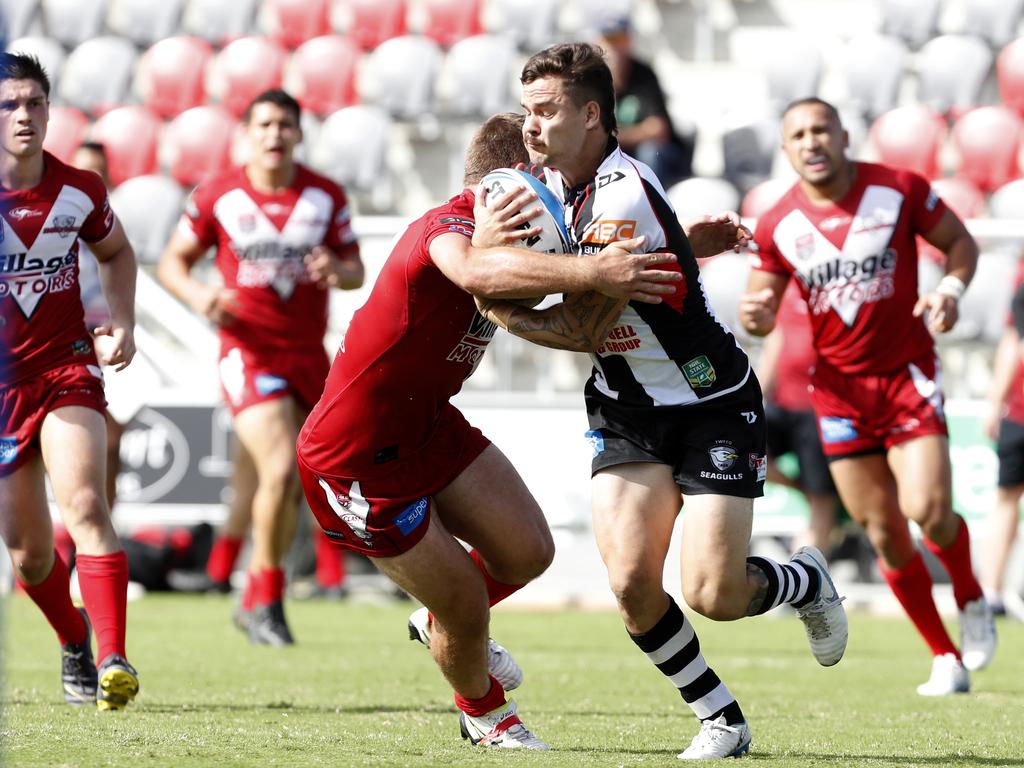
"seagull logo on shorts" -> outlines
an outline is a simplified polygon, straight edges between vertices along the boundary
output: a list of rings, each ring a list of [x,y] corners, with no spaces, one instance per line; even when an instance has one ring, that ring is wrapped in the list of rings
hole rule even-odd
[[[709,449],[709,455],[715,467],[722,471],[728,470],[736,462],[738,455],[735,449],[730,443],[723,441]]]

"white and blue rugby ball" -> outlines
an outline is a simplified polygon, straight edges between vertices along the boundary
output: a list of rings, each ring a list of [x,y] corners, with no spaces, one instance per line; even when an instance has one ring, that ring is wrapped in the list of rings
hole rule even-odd
[[[483,205],[488,206],[488,201],[514,189],[529,188],[535,192],[540,203],[540,212],[519,228],[525,230],[535,227],[541,227],[540,235],[522,239],[525,247],[535,251],[553,254],[566,254],[571,252],[570,240],[564,222],[564,206],[544,183],[523,171],[507,168],[501,168],[490,172],[482,180],[484,195]],[[531,207],[537,203],[530,202]]]

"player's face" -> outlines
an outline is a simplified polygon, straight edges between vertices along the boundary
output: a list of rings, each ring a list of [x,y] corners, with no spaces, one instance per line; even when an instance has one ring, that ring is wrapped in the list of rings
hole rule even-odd
[[[836,178],[846,165],[845,150],[848,144],[847,133],[827,108],[817,104],[804,104],[791,109],[783,118],[783,148],[793,168],[804,181],[814,185],[826,185]]]
[[[565,89],[563,81],[555,76],[536,80],[523,86],[522,105],[526,113],[523,129],[524,141],[532,163],[548,166],[558,167],[568,165],[582,150],[587,130],[589,109],[587,104],[578,107]]]
[[[17,158],[27,158],[41,152],[48,120],[48,102],[41,85],[35,80],[23,80],[5,79],[0,82],[0,130],[2,134],[3,152]]]
[[[249,122],[246,127],[246,134],[250,144],[251,158],[250,162],[266,170],[274,170],[289,166],[293,163],[293,152],[303,135],[295,115],[291,110],[272,103],[264,102],[253,106]]]

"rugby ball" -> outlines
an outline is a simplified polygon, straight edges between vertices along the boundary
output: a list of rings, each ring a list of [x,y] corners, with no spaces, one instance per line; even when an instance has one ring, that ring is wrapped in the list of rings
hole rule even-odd
[[[537,201],[531,201],[530,206],[535,206],[539,201],[541,210],[529,221],[520,226],[524,230],[539,226],[543,231],[538,235],[522,239],[524,247],[541,252],[555,254],[565,254],[571,252],[570,240],[564,222],[564,206],[544,183],[525,172],[507,168],[501,168],[488,173],[482,180],[485,207],[489,206],[489,201],[507,192],[522,188],[530,188],[537,194]]]

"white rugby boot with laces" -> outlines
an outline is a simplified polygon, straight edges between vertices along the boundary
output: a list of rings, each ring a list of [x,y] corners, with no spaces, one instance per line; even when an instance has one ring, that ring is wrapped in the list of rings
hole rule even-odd
[[[960,693],[967,693],[970,689],[970,683],[968,671],[957,657],[951,653],[934,656],[931,675],[928,681],[916,687],[918,694],[924,696],[942,696]]]
[[[748,752],[751,744],[751,732],[746,722],[731,726],[727,724],[725,716],[721,714],[716,720],[703,720],[700,729],[688,748],[676,756],[682,760],[696,760],[739,757]]]
[[[502,706],[484,715],[476,717],[468,715],[464,712],[460,714],[460,728],[462,737],[468,739],[475,745],[510,749],[515,748],[538,750],[550,750],[549,746],[530,732],[518,717],[516,705],[513,700],[509,700]]]
[[[842,603],[846,597],[839,596],[829,573],[825,558],[817,548],[807,546],[798,550],[791,559],[817,571],[819,575],[819,586],[818,593],[814,600],[802,608],[796,609],[796,615],[804,624],[809,643],[815,659],[823,666],[832,666],[839,662],[844,654],[848,639],[848,622]]]
[[[488,670],[506,691],[513,690],[521,685],[523,681],[523,672],[509,651],[489,637],[488,642]],[[408,621],[409,639],[418,641],[429,648],[430,644],[430,627],[431,623],[428,608],[422,607],[412,613]]]
[[[994,654],[997,641],[995,625],[991,607],[984,596],[967,603],[959,615],[962,663],[965,668],[972,671],[980,670],[989,664]]]

